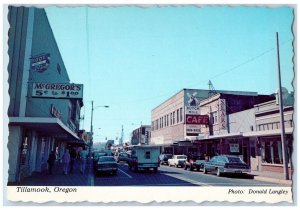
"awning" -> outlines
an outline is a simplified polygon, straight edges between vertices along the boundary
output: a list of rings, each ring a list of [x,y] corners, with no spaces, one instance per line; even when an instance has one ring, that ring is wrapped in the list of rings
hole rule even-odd
[[[269,130],[259,131],[247,132],[243,133],[243,136],[246,137],[253,137],[268,136],[281,135],[281,129],[275,129],[273,130]],[[285,134],[292,134],[293,132],[293,128],[291,127],[287,128],[285,128]]]
[[[232,138],[243,137],[242,132],[237,132],[239,133],[230,133],[222,134],[218,135],[208,136],[203,137],[203,136],[199,139],[194,140],[195,142],[198,141],[204,141],[217,139],[226,138]]]
[[[22,126],[28,129],[36,130],[40,135],[50,136],[59,139],[70,142],[81,142],[79,137],[63,123],[60,119],[52,117],[53,118],[31,117],[9,117],[9,125],[12,126]]]

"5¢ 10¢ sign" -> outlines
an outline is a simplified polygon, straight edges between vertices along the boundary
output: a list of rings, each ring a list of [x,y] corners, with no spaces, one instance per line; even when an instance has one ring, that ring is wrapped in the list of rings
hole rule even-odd
[[[83,97],[83,84],[75,84],[63,83],[65,84],[59,83],[33,83],[32,96],[32,97],[49,98],[67,98],[82,99]]]

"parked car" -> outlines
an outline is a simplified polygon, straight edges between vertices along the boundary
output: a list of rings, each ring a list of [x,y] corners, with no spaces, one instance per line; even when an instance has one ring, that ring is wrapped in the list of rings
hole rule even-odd
[[[171,159],[172,158],[172,154],[162,154],[159,156],[160,162],[161,165],[166,164],[168,164],[168,159]]]
[[[134,171],[152,169],[156,172],[158,171],[159,164],[159,160],[160,148],[157,146],[134,146],[131,151],[131,155],[129,159],[128,160],[128,166],[129,170],[133,170]]]
[[[118,168],[117,163],[113,156],[102,156],[100,157],[99,157],[97,162],[95,166],[95,173],[96,175],[100,173],[111,173],[115,175],[117,174]]]
[[[185,155],[173,155],[171,159],[168,159],[168,164],[171,168],[171,166],[177,167],[181,166],[179,167],[183,167],[186,159],[188,157]]]
[[[205,161],[205,157],[200,155],[201,156],[188,156],[186,160],[185,159],[184,168],[185,170],[189,169],[190,171],[194,171],[192,170],[197,169],[197,171],[203,170]]]
[[[120,152],[116,158],[116,159],[118,163],[121,162],[126,162],[127,163],[129,158],[129,154],[128,153],[122,152],[121,154]]]
[[[226,155],[221,155],[217,156],[214,156],[213,158],[206,162],[205,161],[203,171],[206,175],[207,172],[214,172],[219,176],[226,173],[247,173],[251,172],[251,170],[249,166],[244,162],[242,161],[240,157],[236,156]]]

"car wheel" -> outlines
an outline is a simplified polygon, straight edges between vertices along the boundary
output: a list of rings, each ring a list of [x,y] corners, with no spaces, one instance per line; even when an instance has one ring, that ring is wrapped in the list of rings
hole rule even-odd
[[[189,169],[190,171],[194,171],[193,170],[192,164]]]
[[[222,174],[219,168],[217,168],[217,175],[218,177],[222,176]]]
[[[178,168],[178,165],[176,164],[174,164],[174,167]]]
[[[204,166],[203,171],[204,172],[202,173],[207,174],[207,170]]]
[[[154,168],[154,172],[157,173],[158,172],[158,168]]]
[[[200,172],[200,167],[199,166],[196,168],[198,172],[199,170]]]
[[[184,170],[187,170],[187,165],[185,163],[184,168]]]

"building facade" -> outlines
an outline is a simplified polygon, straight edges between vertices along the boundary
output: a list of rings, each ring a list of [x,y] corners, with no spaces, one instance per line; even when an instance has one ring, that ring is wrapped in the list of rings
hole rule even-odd
[[[148,145],[150,143],[151,133],[151,126],[149,125],[141,125],[141,126],[133,130],[131,134],[131,145]]]
[[[219,118],[218,104],[220,100],[213,100],[217,96],[208,97],[212,94],[210,90],[189,89],[183,89],[173,96],[152,110],[151,117],[152,124],[151,127],[151,143],[163,146],[162,147],[162,152],[176,154],[200,153],[199,146],[193,141],[202,135],[209,135],[209,132],[217,129],[219,131],[220,129],[216,127],[215,122],[212,125],[208,123],[215,119]],[[236,98],[240,98],[240,103],[231,105],[232,109],[225,114],[236,112],[241,110],[246,107],[252,107],[255,103],[254,97],[258,96],[256,92],[225,91],[214,91],[217,92],[227,94],[227,98],[231,95]],[[209,98],[208,102],[213,104],[207,110],[206,105],[200,106],[201,102],[206,100]],[[248,99],[253,99],[253,101],[248,102]]]
[[[258,104],[254,107],[255,115],[255,128],[256,128],[254,132],[245,132],[243,135],[251,140],[250,144],[252,145],[251,152],[251,168],[255,170],[264,171],[283,172],[283,162],[281,132],[280,115],[279,110],[279,106],[276,100],[273,100],[265,103]],[[293,104],[293,100],[289,103],[284,105],[284,120],[286,147],[288,161],[289,173],[291,174],[293,168],[292,161],[292,157],[294,140],[294,136],[293,132],[294,124],[293,115],[294,111]]]
[[[77,135],[79,131],[80,110],[83,105],[82,97],[74,97],[68,94],[82,94],[82,86],[77,86],[71,83],[45,12],[45,10],[31,7],[17,7],[9,6],[8,20],[10,25],[8,42],[9,48],[8,53],[9,57],[8,72],[9,93],[10,101],[8,110],[9,124],[8,151],[9,149],[9,170],[8,183],[17,182],[31,175],[36,172],[40,172],[47,169],[47,162],[49,154],[52,150],[56,150],[58,159],[60,158],[68,144],[82,144],[83,142]]]

